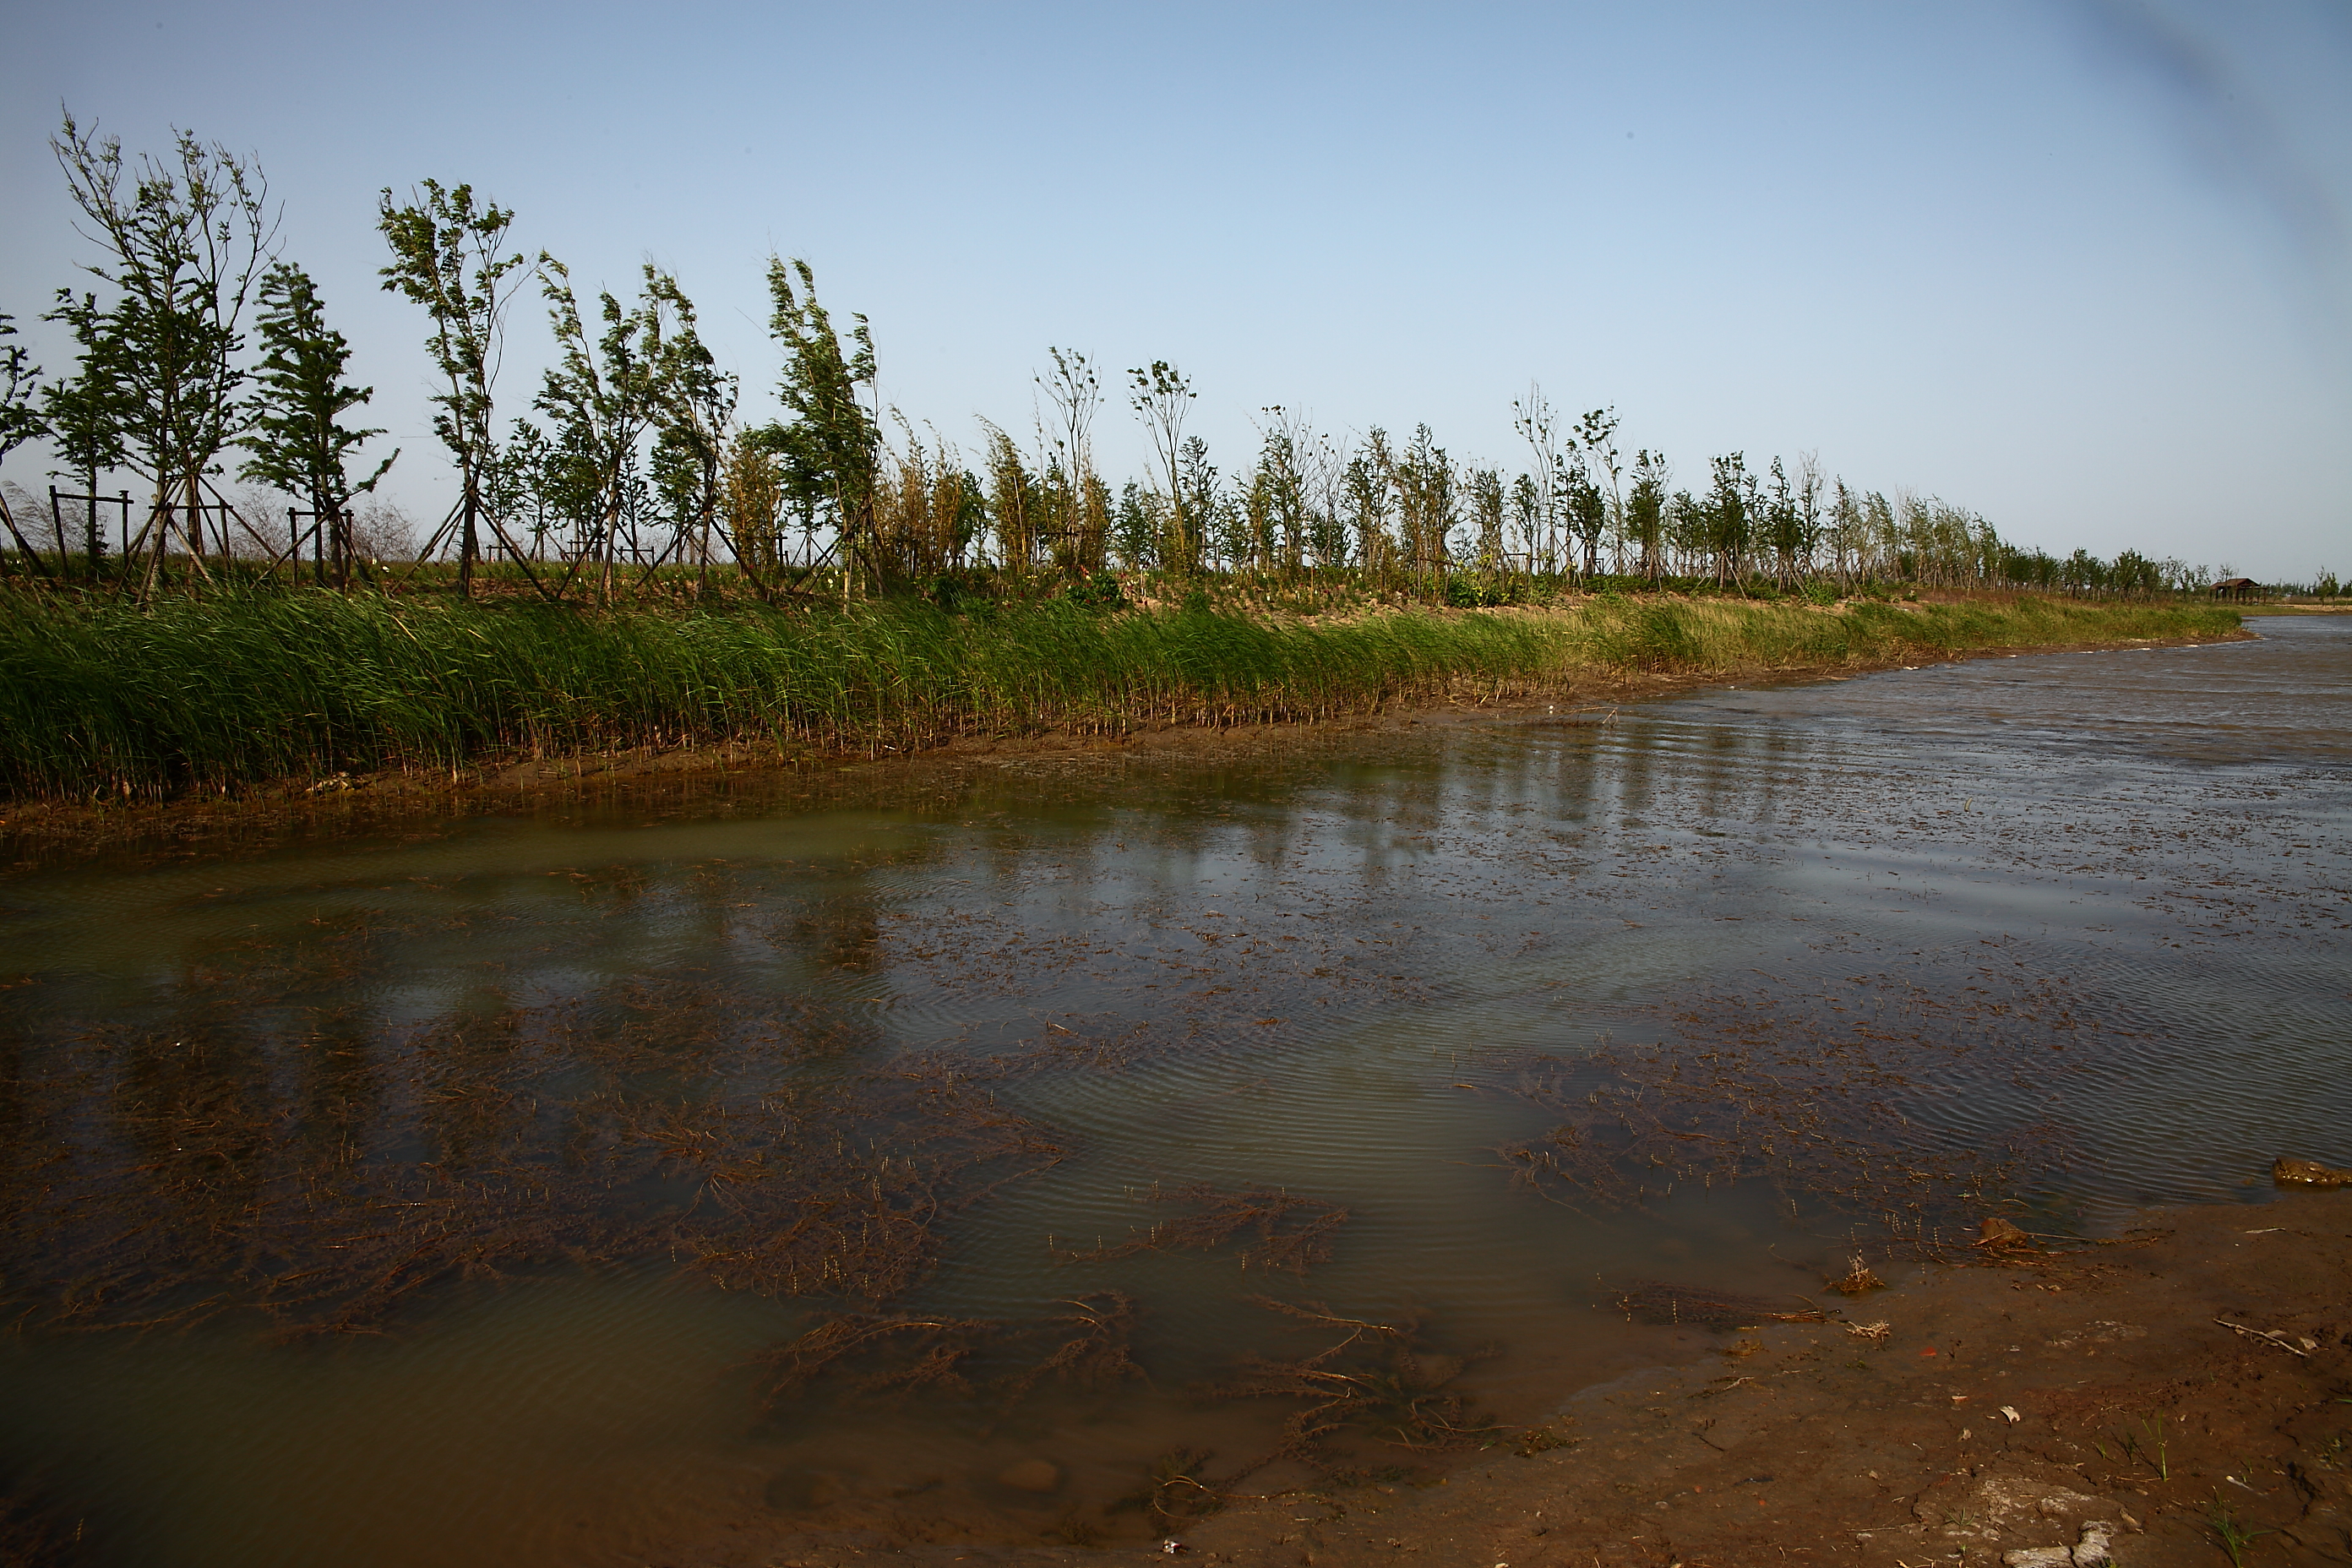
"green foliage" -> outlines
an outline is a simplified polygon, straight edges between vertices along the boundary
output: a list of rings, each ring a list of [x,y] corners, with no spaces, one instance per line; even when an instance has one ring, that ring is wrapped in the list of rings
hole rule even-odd
[[[104,374],[110,427],[121,442],[112,448],[154,486],[158,509],[172,495],[194,507],[218,453],[237,436],[246,413],[236,395],[246,375],[237,363],[242,316],[274,242],[275,221],[268,209],[266,184],[257,168],[222,147],[176,130],[170,158],[126,158],[119,140],[83,131],[68,114],[50,144],[67,177],[69,195],[109,258],[85,269],[108,286],[115,300],[102,309],[92,297],[79,306],[61,293],[61,311]]]
[[[469,590],[479,550],[478,525],[497,452],[491,426],[495,379],[512,275],[527,266],[521,254],[505,251],[514,213],[488,202],[478,208],[469,184],[446,188],[429,178],[413,192],[410,203],[396,205],[389,187],[379,193],[379,226],[393,254],[393,264],[379,270],[386,291],[396,291],[426,310],[433,324],[426,343],[444,384],[434,395],[436,432],[458,463],[461,489],[458,584],[462,593]],[[500,530],[499,536],[509,553],[518,553]]]
[[[751,740],[786,749],[929,744],[956,734],[1030,732],[1053,726],[1117,731],[1141,721],[1209,724],[1321,717],[1466,691],[1549,690],[1576,670],[1822,666],[1969,647],[2224,629],[2233,613],[2028,600],[2006,606],[1855,606],[1836,616],[1791,605],[1595,599],[1575,616],[1388,613],[1344,623],[1270,622],[1216,611],[1198,585],[1179,612],[1116,612],[1108,603],[954,601],[971,615],[908,597],[860,602],[845,610],[587,610],[526,600],[499,603],[262,588],[134,605],[13,590],[0,605],[0,795],[142,796],[399,766],[448,768],[521,755]]]
[[[864,315],[855,315],[846,346],[816,297],[813,271],[807,261],[771,257],[768,269],[772,301],[771,335],[784,347],[785,360],[777,394],[791,418],[759,430],[758,438],[779,458],[791,504],[806,519],[820,519],[839,531],[845,561],[871,556],[873,503],[881,440],[877,421],[859,400],[859,387],[871,387],[877,370],[869,325]]]
[[[347,428],[339,423],[342,415],[370,401],[373,390],[343,383],[350,350],[346,339],[325,324],[322,303],[310,277],[297,267],[280,262],[265,275],[260,284],[260,334],[264,355],[255,377],[260,390],[253,401],[251,426],[241,441],[249,455],[240,476],[308,499],[320,524],[334,538],[339,583],[348,561],[349,543],[341,517],[353,495],[373,491],[398,457],[397,451],[382,461],[365,480],[352,484],[345,467],[352,451],[383,430]]]

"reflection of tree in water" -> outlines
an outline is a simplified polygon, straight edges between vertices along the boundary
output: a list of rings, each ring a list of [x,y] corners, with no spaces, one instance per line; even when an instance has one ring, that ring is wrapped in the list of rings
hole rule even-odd
[[[300,943],[175,977],[156,1007],[135,1019],[62,1020],[20,987],[5,1116],[13,1126],[0,1252],[7,1300],[28,1325],[188,1321],[226,1310],[261,1310],[285,1332],[372,1330],[429,1284],[559,1265],[675,1258],[736,1288],[878,1303],[906,1290],[935,1256],[939,1223],[992,1188],[1060,1157],[1050,1135],[997,1102],[995,1088],[1051,1060],[902,1058],[872,1063],[873,1025],[811,997],[779,1002],[725,978],[690,972],[631,974],[563,1003],[528,1004],[491,988],[415,1025],[376,1019],[349,999],[350,963],[310,963]]]
[[[2068,1000],[2052,983],[1980,969],[1970,984],[1929,990],[1895,976],[1857,977],[1830,988],[1809,977],[1700,994],[1673,1011],[1673,1038],[1648,1047],[1608,1045],[1577,1058],[1533,1055],[1520,1066],[1518,1093],[1564,1116],[1551,1131],[1499,1151],[1524,1186],[1576,1208],[1616,1208],[1670,1194],[1677,1184],[1769,1181],[1786,1197],[1823,1204],[1912,1247],[1937,1246],[1937,1227],[1973,1227],[1973,1214],[2013,1190],[2022,1172],[2047,1175],[2067,1156],[2065,1135],[2035,1109],[2028,1124],[2023,1099],[2000,1111],[2002,1091],[2032,1082],[2039,1100],[2062,1072]]]

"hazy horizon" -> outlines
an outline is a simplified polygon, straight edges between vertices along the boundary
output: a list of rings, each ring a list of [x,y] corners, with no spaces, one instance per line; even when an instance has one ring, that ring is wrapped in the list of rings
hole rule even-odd
[[[429,524],[453,489],[429,420],[422,312],[378,289],[377,191],[460,181],[517,210],[516,247],[563,258],[582,289],[630,290],[646,258],[677,273],[755,420],[773,406],[762,269],[771,250],[808,258],[834,314],[873,318],[884,400],[972,449],[980,415],[1023,431],[1048,344],[1087,352],[1106,373],[1101,463],[1113,479],[1141,473],[1145,442],[1117,395],[1126,366],[1173,360],[1201,391],[1192,426],[1228,474],[1249,462],[1259,410],[1279,403],[1340,435],[1426,422],[1457,458],[1517,467],[1510,405],[1534,378],[1562,410],[1614,405],[1623,446],[1663,448],[1695,489],[1712,454],[1744,449],[1753,468],[1805,451],[1861,487],[1927,492],[1980,512],[2020,544],[2179,556],[2281,581],[2352,566],[2352,502],[2336,473],[2352,422],[2351,14],[2310,3],[2263,10],[2071,0],[1948,11],[1858,7],[1368,9],[877,6],[663,13],[427,5],[393,13],[232,2],[202,17],[144,3],[19,15],[16,79],[0,143],[14,221],[0,237],[0,302],[53,374],[69,363],[63,335],[37,318],[89,259],[47,144],[63,106],[133,151],[163,151],[175,124],[257,157],[285,210],[284,254],[312,272],[401,458],[389,494]],[[528,411],[551,345],[536,295],[518,302],[499,394],[499,424]],[[20,449],[0,474],[37,489],[45,455]]]

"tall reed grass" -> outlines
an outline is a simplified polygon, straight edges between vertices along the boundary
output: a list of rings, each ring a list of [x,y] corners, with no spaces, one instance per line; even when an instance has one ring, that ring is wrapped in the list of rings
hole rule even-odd
[[[1482,700],[1559,686],[1583,672],[1834,666],[1919,652],[2225,630],[2231,613],[2033,600],[1972,607],[1858,605],[1836,614],[1792,606],[1602,599],[1571,613],[1378,614],[1345,622],[1270,619],[1196,611],[1102,613],[1059,602],[956,616],[919,602],[882,601],[824,613],[754,609],[602,612],[522,603],[483,605],[307,591],[257,591],[133,605],[26,595],[0,596],[0,793],[25,797],[144,796],[403,767],[450,769],[525,756],[751,740],[795,750],[924,746],[955,735],[1308,719],[1467,694]]]

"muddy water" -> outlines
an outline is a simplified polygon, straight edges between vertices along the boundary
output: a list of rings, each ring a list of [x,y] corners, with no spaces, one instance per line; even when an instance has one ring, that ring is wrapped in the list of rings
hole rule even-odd
[[[1216,753],[1047,754],[722,784],[253,849],[29,870],[0,885],[9,1337],[0,1342],[0,1465],[101,1563],[622,1563],[738,1526],[1112,1540],[1150,1532],[1154,1463],[1247,1491],[1442,1463],[1449,1428],[1507,1439],[1581,1383],[1716,1342],[1704,1331],[1630,1321],[1610,1303],[1645,1281],[1792,1300],[1864,1257],[1913,1257],[1995,1205],[2040,1232],[2094,1233],[2148,1201],[2260,1201],[2250,1176],[2281,1151],[2351,1163],[2352,619],[2261,620],[2263,641],[2147,652],[2024,657],[1533,717],[1297,735]],[[1387,1403],[1330,1411],[1340,1430],[1280,1456],[1318,1366],[1386,1383]],[[776,1350],[840,1323],[886,1326],[863,1355],[793,1369]]]

